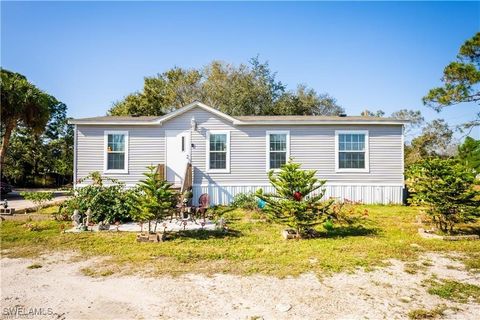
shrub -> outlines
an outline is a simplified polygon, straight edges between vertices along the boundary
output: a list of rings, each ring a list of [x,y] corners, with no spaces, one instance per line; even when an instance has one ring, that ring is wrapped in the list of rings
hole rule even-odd
[[[460,222],[467,222],[472,221],[478,217],[480,204],[479,198],[480,194],[474,187],[476,181],[474,171],[468,168],[454,159],[446,159],[432,158],[413,165],[407,170],[407,185],[412,198],[408,201],[413,205],[417,205],[426,206],[426,213],[430,216],[437,227],[444,232],[452,232],[454,225]]]
[[[231,201],[231,206],[235,208],[239,208],[247,210],[255,210],[258,208],[257,205],[257,196],[253,193],[240,193],[235,195],[232,202]]]
[[[315,170],[300,170],[300,164],[295,163],[291,161],[284,165],[278,173],[271,171],[268,174],[270,182],[275,189],[275,193],[269,194],[264,194],[262,189],[257,191],[256,196],[266,202],[264,211],[271,219],[280,223],[285,224],[295,229],[298,235],[304,234],[313,227],[325,221],[326,218],[333,201],[323,201],[325,190],[323,187],[326,181],[317,179]]]
[[[54,197],[54,193],[52,192],[21,192],[20,194],[24,199],[32,201],[35,204],[37,213],[42,209],[46,202],[51,201]]]
[[[90,178],[94,182],[90,185],[76,189],[74,193],[74,197],[66,201],[60,206],[59,211],[56,216],[56,220],[69,220],[75,209],[77,209],[83,214],[90,208],[92,212],[92,222],[98,223],[102,221],[112,223],[117,221],[124,222],[132,220],[131,213],[135,210],[136,198],[138,191],[136,188],[130,189],[126,189],[123,183],[117,180],[102,177],[98,172],[95,172],[80,181]],[[110,185],[105,185],[104,181],[109,181]]]

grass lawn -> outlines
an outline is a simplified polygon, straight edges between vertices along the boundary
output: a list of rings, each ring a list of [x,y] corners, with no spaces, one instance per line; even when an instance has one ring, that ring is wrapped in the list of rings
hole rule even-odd
[[[314,272],[320,275],[328,272],[349,271],[359,267],[371,268],[383,265],[384,261],[391,258],[406,260],[414,260],[425,251],[461,253],[467,267],[478,268],[480,257],[480,241],[450,241],[422,239],[417,233],[416,217],[419,213],[417,208],[398,206],[361,206],[369,211],[368,220],[362,225],[346,228],[338,228],[321,238],[308,240],[283,240],[279,234],[284,227],[254,219],[255,213],[236,210],[225,213],[230,231],[226,234],[206,231],[189,232],[163,243],[136,243],[134,233],[95,233],[65,234],[61,233],[61,225],[69,226],[69,222],[60,222],[48,220],[35,222],[15,221],[3,221],[0,228],[1,244],[4,256],[15,257],[35,257],[51,251],[74,251],[87,258],[97,256],[105,257],[96,268],[83,270],[89,275],[107,275],[118,272],[146,272],[156,274],[181,274],[186,272],[251,274],[255,273],[281,276],[298,275],[304,272]],[[475,230],[479,230],[480,224],[477,224]]]

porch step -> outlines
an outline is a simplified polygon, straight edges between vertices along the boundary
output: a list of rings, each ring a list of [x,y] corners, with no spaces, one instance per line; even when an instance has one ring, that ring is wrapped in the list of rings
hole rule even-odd
[[[177,185],[174,185],[170,188],[173,190],[179,192],[181,191],[181,186]]]

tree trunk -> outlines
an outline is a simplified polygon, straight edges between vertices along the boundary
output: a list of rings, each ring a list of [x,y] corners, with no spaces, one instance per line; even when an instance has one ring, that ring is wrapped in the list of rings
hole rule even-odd
[[[5,131],[4,135],[2,139],[2,143],[0,151],[0,168],[4,167],[3,166],[4,161],[6,153],[10,140],[11,134],[16,124],[12,121],[8,121],[5,127]]]

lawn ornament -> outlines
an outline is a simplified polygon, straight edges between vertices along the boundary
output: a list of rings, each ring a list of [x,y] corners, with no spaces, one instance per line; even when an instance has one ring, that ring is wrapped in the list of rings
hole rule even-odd
[[[257,201],[257,205],[259,209],[264,209],[264,208],[266,204],[266,202],[264,200],[260,199]]]
[[[72,221],[73,221],[74,227],[79,228],[79,227],[81,224],[81,214],[80,214],[78,209],[75,209],[71,217]]]
[[[301,193],[302,192],[297,191],[295,192],[294,192],[293,196],[296,201],[301,201],[303,196]]]

